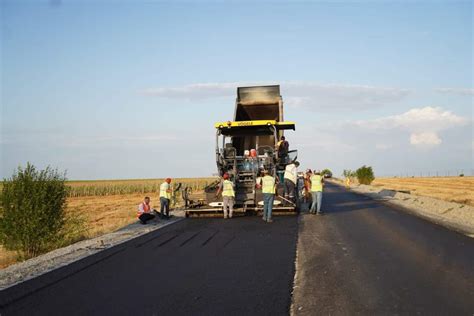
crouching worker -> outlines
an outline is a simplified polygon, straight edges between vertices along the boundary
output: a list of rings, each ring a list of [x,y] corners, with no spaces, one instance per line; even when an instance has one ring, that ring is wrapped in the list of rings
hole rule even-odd
[[[171,189],[170,182],[171,184],[171,178],[167,178],[160,186],[160,212],[162,217],[168,219],[170,218],[169,211],[171,195],[172,190]]]
[[[138,219],[140,220],[141,224],[146,224],[146,222],[155,218],[155,215],[151,213],[150,199],[149,197],[145,197],[143,202],[139,204],[137,214]]]
[[[230,174],[226,173],[223,176],[223,180],[220,184],[218,188],[218,190],[216,194],[216,198],[222,191],[223,203],[223,205],[224,219],[231,218],[232,218],[233,213],[233,209],[235,197],[234,184],[229,179],[229,175]],[[229,209],[229,214],[228,212]]]

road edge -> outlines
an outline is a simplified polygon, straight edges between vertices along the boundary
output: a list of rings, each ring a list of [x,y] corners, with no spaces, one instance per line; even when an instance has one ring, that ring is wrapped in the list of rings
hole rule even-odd
[[[146,235],[179,222],[186,218],[182,216],[177,216],[166,222],[162,221],[158,221],[153,224],[146,226],[136,223],[128,225],[114,232],[90,239],[84,240],[65,247],[56,249],[52,251],[31,259],[11,265],[0,271],[0,293],[15,286],[61,268],[68,266],[88,257],[95,255],[125,243],[129,241]]]

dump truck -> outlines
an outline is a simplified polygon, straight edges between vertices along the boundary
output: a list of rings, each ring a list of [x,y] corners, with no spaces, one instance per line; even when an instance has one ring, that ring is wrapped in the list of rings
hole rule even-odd
[[[276,146],[281,136],[288,130],[295,130],[295,123],[283,120],[283,100],[280,94],[280,85],[264,86],[238,87],[233,121],[215,122],[216,136],[216,142],[215,153],[218,176],[228,173],[235,186],[235,194],[234,215],[239,215],[259,214],[263,208],[263,196],[261,191],[256,185],[263,170],[267,170],[281,181],[278,186],[272,214],[296,214],[298,210],[297,202],[289,201],[283,197],[283,174],[287,164],[295,162],[297,158],[297,150],[289,150],[287,155],[280,157]],[[194,196],[186,187],[182,192],[185,203],[186,216],[220,216],[223,210],[222,197],[215,197],[221,179],[207,186],[201,196]]]

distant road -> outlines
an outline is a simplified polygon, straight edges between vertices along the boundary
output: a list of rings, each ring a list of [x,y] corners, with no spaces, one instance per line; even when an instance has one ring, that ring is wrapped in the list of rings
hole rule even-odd
[[[296,250],[298,244],[297,276],[294,297],[293,312],[298,315],[407,314],[435,314],[472,315],[474,311],[474,239],[461,235],[332,185],[328,185],[324,197],[325,216],[278,217],[273,224],[267,224],[257,217],[235,218],[231,220],[215,219],[188,219],[123,244],[0,293],[1,315],[198,315],[286,315],[290,313]]]
[[[391,315],[395,314],[422,315],[474,315],[474,239],[386,206],[363,196],[354,194],[334,185],[328,185],[324,197],[324,209],[328,212],[327,216],[319,217],[311,215],[302,215],[299,227],[298,260],[298,278],[294,295],[295,302],[293,309],[296,315],[345,315],[364,314]]]

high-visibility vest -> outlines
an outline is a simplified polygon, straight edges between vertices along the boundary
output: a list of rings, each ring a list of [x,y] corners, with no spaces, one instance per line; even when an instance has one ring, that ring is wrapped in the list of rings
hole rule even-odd
[[[224,180],[223,183],[223,187],[222,196],[225,197],[223,196],[231,197],[235,197],[235,191],[234,193],[233,183],[229,180]]]
[[[171,193],[166,191],[170,189],[170,187],[169,183],[165,182],[160,185],[160,197],[165,197],[163,198],[171,199]]]
[[[312,175],[310,181],[311,179],[311,192],[321,192],[323,191],[322,182],[322,176],[320,175]]]
[[[262,178],[262,193],[276,194],[275,193],[275,178],[271,176],[267,175]]]
[[[149,213],[151,208],[150,205],[143,202],[138,206],[137,215],[138,218],[141,214],[146,213]],[[140,207],[141,205],[143,209],[143,213],[140,211]]]
[[[289,179],[291,181],[296,185],[297,177],[296,165],[292,163],[286,166],[284,176],[285,179]]]

